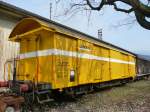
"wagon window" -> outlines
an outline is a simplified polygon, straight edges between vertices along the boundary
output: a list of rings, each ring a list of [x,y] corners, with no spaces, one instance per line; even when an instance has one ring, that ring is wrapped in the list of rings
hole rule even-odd
[[[70,72],[70,82],[76,81],[75,80],[75,72],[76,71],[72,70]]]

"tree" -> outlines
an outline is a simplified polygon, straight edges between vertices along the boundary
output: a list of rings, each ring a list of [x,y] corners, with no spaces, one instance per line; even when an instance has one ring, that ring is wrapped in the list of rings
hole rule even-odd
[[[134,13],[135,15],[135,17],[138,23],[144,28],[150,30],[150,20],[149,22],[150,18],[150,0],[71,0],[72,4],[71,5],[71,9],[73,9],[73,7],[77,7],[77,8],[74,9],[80,9],[78,8],[80,5],[83,9],[83,6],[85,10],[91,10],[100,11],[103,7],[104,6],[108,5],[112,5],[116,11],[119,11],[125,13]],[[123,3],[129,6],[131,8],[127,9],[126,7],[120,6],[119,2]],[[62,0],[57,0],[55,1],[59,2]],[[87,7],[88,5],[88,9]]]
[[[147,20],[150,18],[150,5],[149,7],[150,0],[144,0],[146,1],[142,0],[86,0],[86,4],[92,9],[90,10],[95,10],[100,11],[104,5],[113,5],[115,10],[118,11],[126,13],[129,13],[134,12],[137,22],[144,28],[150,30],[150,21]],[[130,8],[129,9],[121,8],[118,7],[117,2],[121,2],[126,4],[130,6]],[[96,6],[94,5],[95,3],[96,5]],[[142,2],[143,1],[145,2]]]

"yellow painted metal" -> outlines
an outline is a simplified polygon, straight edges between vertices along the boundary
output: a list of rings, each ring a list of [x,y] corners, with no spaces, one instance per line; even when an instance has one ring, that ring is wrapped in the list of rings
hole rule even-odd
[[[37,19],[33,18],[27,18],[23,19],[19,22],[18,23],[14,28],[9,37],[10,38],[12,38],[16,36],[16,35],[20,35],[31,31],[38,28],[43,27],[48,27],[47,24],[46,24],[42,22]]]
[[[133,79],[136,75],[136,66],[130,65],[129,66],[129,73],[131,77],[132,75]],[[129,54],[129,61],[136,62],[136,58],[134,56],[130,56]]]
[[[111,49],[103,46],[104,43],[99,45],[89,41],[89,40],[79,38],[74,36],[63,34],[63,32],[57,32],[57,29],[49,28],[47,24],[38,21],[38,20],[29,18],[31,19],[26,19],[19,22],[10,36],[11,40],[20,42],[20,53],[22,57],[18,63],[17,72],[17,80],[30,80],[36,83],[42,83],[40,82],[48,83],[52,84],[52,89],[60,88],[60,89],[68,87],[80,85],[90,83],[95,83],[113,80],[116,79],[120,79],[132,77],[134,78],[136,73],[135,68],[135,64],[130,64],[135,62],[135,56],[124,51]],[[30,26],[31,28],[27,28]],[[73,79],[70,78],[73,77]]]
[[[12,64],[8,63],[8,80],[10,80],[11,72],[12,68],[11,70],[11,65]]]
[[[88,59],[78,58],[78,72],[79,74],[78,83],[81,84],[91,83],[92,80],[91,71],[92,73],[91,69],[92,67],[91,63],[92,65],[92,60]],[[78,47],[77,45],[78,49],[78,52],[81,53],[86,54],[90,54],[91,56],[93,49],[93,45],[90,43],[83,40],[78,40]]]
[[[47,83],[51,82],[52,78],[52,56],[35,56],[37,57],[33,57],[25,59],[21,59],[18,63],[18,68],[17,72],[18,80],[31,80],[35,82],[35,83],[42,82],[47,82]],[[20,52],[21,54],[25,53],[38,51],[41,50],[53,48],[53,33],[47,32],[49,31],[42,30],[41,31],[37,31],[39,32],[37,33],[26,35],[24,35],[20,41]]]
[[[77,58],[72,56],[68,57],[69,56],[58,55],[53,57],[54,74],[55,80],[55,84],[54,84],[56,88],[61,88],[73,86],[77,85],[77,78],[78,80],[77,73],[78,75],[77,66]],[[76,38],[72,38],[68,36],[62,35],[58,34],[60,33],[55,33],[54,38],[54,48],[56,49],[68,51],[75,52],[77,51],[77,42]],[[70,72],[73,71],[74,71],[75,75],[75,81],[71,82],[70,81]]]
[[[102,61],[102,65],[101,69],[102,73],[102,81],[107,81],[111,80],[111,76],[112,78],[110,69],[111,68],[110,65],[110,61]],[[110,58],[110,49],[104,48],[106,47],[101,47],[101,53],[102,57],[109,58]]]

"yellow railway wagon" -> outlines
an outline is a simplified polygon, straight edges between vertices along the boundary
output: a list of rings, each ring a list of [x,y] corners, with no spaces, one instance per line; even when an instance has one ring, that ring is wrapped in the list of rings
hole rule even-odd
[[[16,25],[9,37],[11,41],[20,42],[20,51],[19,60],[17,61],[16,80],[23,81],[30,81],[35,84],[49,84],[51,89],[57,89],[62,90],[66,88],[76,87],[80,85],[92,84],[96,84],[113,81],[115,80],[130,79],[134,78],[136,74],[135,67],[135,55],[127,51],[115,46],[97,39],[91,38],[85,35],[76,33],[74,30],[69,31],[62,28],[53,26],[48,23],[38,20],[34,18],[25,18]]]

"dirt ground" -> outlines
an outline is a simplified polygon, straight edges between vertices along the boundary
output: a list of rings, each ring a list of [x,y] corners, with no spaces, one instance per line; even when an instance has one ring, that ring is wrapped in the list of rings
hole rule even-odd
[[[60,101],[53,102],[51,106],[47,106],[46,111],[47,112],[150,112],[150,80],[143,80],[135,82],[134,82],[121,86],[110,88],[104,89],[97,92],[91,93],[78,98],[72,100],[68,100]]]

